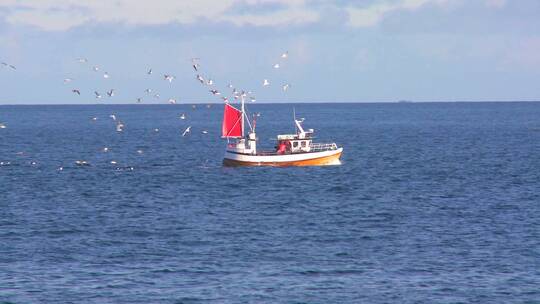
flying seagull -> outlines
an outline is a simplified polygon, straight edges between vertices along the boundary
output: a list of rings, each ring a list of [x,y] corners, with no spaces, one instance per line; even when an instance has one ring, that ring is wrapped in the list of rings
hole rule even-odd
[[[149,75],[151,75],[153,73],[152,68],[150,68],[147,73]]]
[[[263,86],[267,86],[270,85],[269,81],[266,79],[264,79],[263,84]]]
[[[118,132],[122,132],[124,127],[124,124],[121,122],[119,120],[116,126],[116,131]]]
[[[191,126],[188,126],[184,131],[182,135],[182,136],[186,136],[189,132],[190,133]]]
[[[96,91],[94,92],[96,96],[96,98],[100,99],[102,97],[100,93]]]
[[[16,67],[13,65],[9,64],[5,62],[1,62],[1,64],[7,67],[9,67],[14,70],[16,70]]]
[[[109,97],[113,97],[114,95],[114,89],[109,90],[111,91],[106,92]]]
[[[281,56],[281,58],[285,59],[288,58],[288,51],[284,52]]]
[[[214,95],[220,95],[220,92],[214,89],[209,91]]]
[[[168,74],[164,75],[164,79],[170,82],[171,84],[174,79],[176,77],[172,75],[166,75]]]
[[[291,84],[286,84],[282,86],[283,91],[287,91],[289,89],[290,85]]]
[[[203,84],[205,83],[205,81],[203,77],[201,75],[197,74],[196,77],[197,80]]]
[[[280,64],[278,63],[276,63],[276,65],[275,63],[273,67],[276,69],[280,68]]]
[[[80,91],[77,89],[73,89],[72,92],[77,94],[80,95],[81,95]]]
[[[110,77],[108,73],[106,71],[103,75],[104,78],[107,79]]]

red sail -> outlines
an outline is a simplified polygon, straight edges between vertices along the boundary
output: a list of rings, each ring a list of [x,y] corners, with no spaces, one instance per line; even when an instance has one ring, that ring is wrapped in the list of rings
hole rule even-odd
[[[222,137],[231,138],[243,137],[242,130],[242,112],[226,103],[225,105],[223,118],[222,131]]]

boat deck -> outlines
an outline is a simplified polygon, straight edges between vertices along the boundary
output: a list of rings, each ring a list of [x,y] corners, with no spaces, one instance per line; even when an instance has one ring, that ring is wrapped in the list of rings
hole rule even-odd
[[[310,145],[310,151],[306,151],[296,152],[287,151],[284,153],[278,153],[277,151],[273,150],[259,151],[254,155],[261,156],[285,155],[311,153],[327,151],[335,150],[339,149],[335,143],[325,144],[327,143],[316,143]]]

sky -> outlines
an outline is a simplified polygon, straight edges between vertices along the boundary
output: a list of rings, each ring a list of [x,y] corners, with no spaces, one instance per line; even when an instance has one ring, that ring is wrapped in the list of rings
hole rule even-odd
[[[0,64],[0,104],[58,104],[135,103],[138,97],[146,104],[161,104],[174,97],[179,103],[221,102],[220,96],[230,96],[229,83],[240,90],[250,90],[259,102],[394,102],[400,100],[423,101],[523,101],[540,100],[540,0],[260,0],[106,0],[0,0],[0,61],[15,66],[16,70]],[[200,75],[215,82],[213,87],[223,93],[219,96],[211,95],[210,87],[199,84],[190,58],[199,58]],[[164,80],[164,74],[177,77],[170,83]],[[115,96],[109,97],[104,93],[115,88]],[[93,91],[97,91],[104,97],[96,99]],[[270,85],[262,87],[263,79],[268,79]],[[290,85],[286,92],[281,88],[285,83]],[[82,95],[73,94],[72,89],[78,89]],[[280,58],[283,52],[288,52],[288,58]],[[88,62],[79,62],[77,58],[86,58]],[[64,78],[72,78],[72,82],[64,83]],[[111,77],[103,78],[104,71]]]

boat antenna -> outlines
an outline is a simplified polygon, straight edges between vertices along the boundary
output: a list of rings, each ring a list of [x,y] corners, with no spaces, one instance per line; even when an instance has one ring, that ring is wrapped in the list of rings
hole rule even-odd
[[[297,131],[296,121],[296,117],[295,108],[293,105],[293,120],[295,128],[295,134],[298,130]]]

